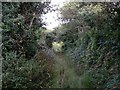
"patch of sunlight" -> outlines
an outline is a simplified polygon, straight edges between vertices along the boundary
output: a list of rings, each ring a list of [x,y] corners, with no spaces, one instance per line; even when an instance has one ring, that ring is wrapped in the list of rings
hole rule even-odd
[[[93,7],[93,10],[95,13],[102,12],[103,7],[101,5],[97,5]]]
[[[44,29],[44,33],[50,33],[54,31],[55,30],[49,29],[45,30]]]
[[[101,4],[95,5],[91,4],[91,5],[84,6],[82,9],[81,7],[82,13],[93,13],[98,14],[103,11],[104,8],[103,8]],[[88,7],[89,7],[89,8],[88,9]],[[81,12],[80,11],[80,13],[81,13]]]
[[[61,49],[64,44],[61,40],[60,42],[53,42],[52,45],[53,46],[53,50],[57,52],[61,52],[63,50]]]

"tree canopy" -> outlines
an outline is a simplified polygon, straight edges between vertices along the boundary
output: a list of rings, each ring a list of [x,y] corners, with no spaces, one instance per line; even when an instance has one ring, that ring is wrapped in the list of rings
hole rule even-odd
[[[50,6],[50,2],[2,2],[2,26],[1,24],[2,31],[2,41],[3,45],[2,49],[3,63],[2,68],[3,66],[3,74],[2,72],[3,80],[3,88],[103,88],[108,89],[119,88],[120,82],[120,29],[120,2],[70,2],[66,3],[59,11],[61,13],[61,17],[59,19],[63,22],[57,27],[53,30],[49,30],[45,27],[47,22],[43,22],[42,16],[53,10],[54,9]]]

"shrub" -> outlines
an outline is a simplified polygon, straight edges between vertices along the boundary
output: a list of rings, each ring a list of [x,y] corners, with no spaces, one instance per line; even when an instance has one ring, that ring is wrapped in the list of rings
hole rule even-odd
[[[11,53],[6,53],[6,55],[3,61],[3,75],[2,73],[3,79],[3,88],[35,88],[50,87],[51,83],[50,79],[51,80],[52,80],[51,77],[52,79],[51,75],[47,69],[46,68],[48,67],[43,66],[40,62],[34,59],[27,60],[21,56],[20,57],[13,52],[9,52]]]

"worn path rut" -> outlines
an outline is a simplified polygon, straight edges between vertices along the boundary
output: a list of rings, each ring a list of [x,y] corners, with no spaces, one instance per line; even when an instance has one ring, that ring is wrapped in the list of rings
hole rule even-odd
[[[54,68],[56,75],[56,77],[54,81],[54,87],[59,88],[57,87],[62,88],[80,88],[80,86],[81,86],[79,81],[79,77],[76,73],[74,68],[70,61],[71,61],[68,57],[62,54],[56,54],[54,58],[55,60]]]

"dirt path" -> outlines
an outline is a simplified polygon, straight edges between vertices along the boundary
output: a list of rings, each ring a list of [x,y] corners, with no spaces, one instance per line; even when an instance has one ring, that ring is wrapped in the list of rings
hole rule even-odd
[[[55,55],[55,63],[54,68],[56,73],[56,77],[54,81],[54,87],[59,88],[57,87],[64,88],[79,88],[80,86],[79,77],[76,73],[73,66],[69,64],[71,63],[69,59],[69,58],[64,55],[60,54],[56,54],[58,55]]]

